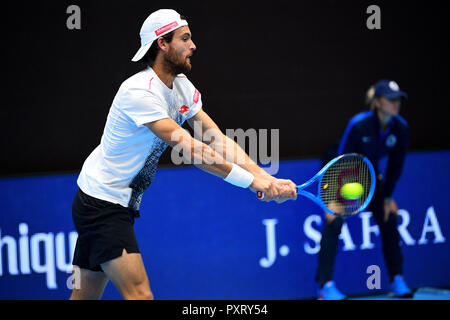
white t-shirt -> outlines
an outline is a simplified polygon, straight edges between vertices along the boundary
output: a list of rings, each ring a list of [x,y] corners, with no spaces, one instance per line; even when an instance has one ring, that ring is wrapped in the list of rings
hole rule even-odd
[[[83,192],[93,197],[138,210],[143,192],[148,188],[152,181],[161,155],[168,145],[160,139],[148,128],[144,124],[165,118],[171,118],[181,126],[188,119],[194,116],[203,107],[200,94],[189,80],[182,74],[178,75],[173,82],[173,89],[169,89],[158,77],[150,67],[125,80],[120,87],[112,103],[107,119],[100,145],[93,151],[85,161],[77,181],[78,185]]]

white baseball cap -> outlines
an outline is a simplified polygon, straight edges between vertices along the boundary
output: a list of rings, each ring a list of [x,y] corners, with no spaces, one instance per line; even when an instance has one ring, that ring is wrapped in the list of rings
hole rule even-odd
[[[136,62],[143,58],[146,53],[149,49],[154,41],[160,37],[174,30],[184,26],[188,25],[187,21],[181,19],[179,14],[174,10],[170,9],[160,9],[150,14],[148,18],[144,22],[140,30],[141,46],[140,48],[132,59],[133,62]]]

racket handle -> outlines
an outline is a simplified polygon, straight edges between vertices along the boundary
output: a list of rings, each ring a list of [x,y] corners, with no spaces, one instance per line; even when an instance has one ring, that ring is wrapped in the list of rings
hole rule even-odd
[[[257,198],[261,200],[263,200],[265,196],[265,193],[261,191],[257,191],[256,194]],[[297,194],[298,192],[298,187],[297,189]]]

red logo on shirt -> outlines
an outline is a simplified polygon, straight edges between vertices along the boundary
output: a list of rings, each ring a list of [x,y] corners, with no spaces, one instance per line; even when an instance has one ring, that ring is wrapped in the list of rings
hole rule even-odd
[[[185,105],[184,105],[182,106],[181,106],[179,111],[182,115],[183,114],[190,109],[189,108],[189,107]]]

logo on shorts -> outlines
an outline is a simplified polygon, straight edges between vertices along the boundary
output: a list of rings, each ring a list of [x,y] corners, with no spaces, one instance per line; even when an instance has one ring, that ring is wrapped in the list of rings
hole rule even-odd
[[[182,115],[183,114],[189,110],[189,107],[185,105],[184,105],[182,106],[181,106],[179,111]]]

